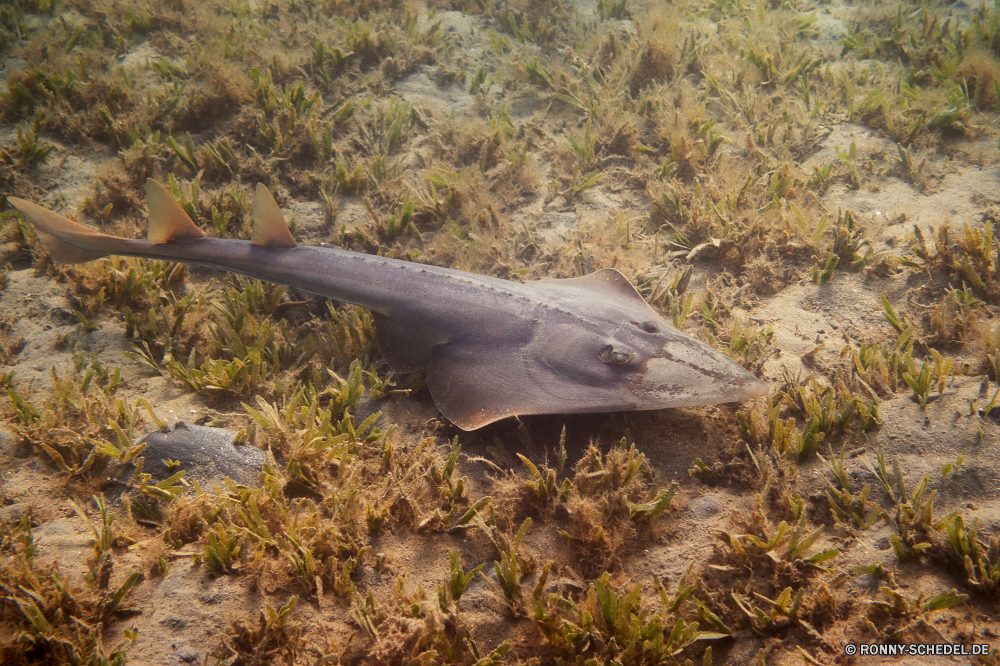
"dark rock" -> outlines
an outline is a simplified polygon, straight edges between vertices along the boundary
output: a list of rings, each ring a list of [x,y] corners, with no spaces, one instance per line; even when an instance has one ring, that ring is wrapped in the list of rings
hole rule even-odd
[[[171,629],[178,630],[186,628],[188,624],[186,620],[180,617],[173,616],[160,621],[160,624]]]
[[[20,522],[22,517],[30,513],[30,506],[25,503],[14,503],[6,506],[0,506],[0,523],[13,523]]]
[[[689,507],[695,519],[702,521],[706,520],[717,514],[723,508],[719,498],[713,495],[703,495],[691,501]]]
[[[49,314],[49,318],[55,325],[64,326],[74,325],[80,321],[75,313],[64,307],[57,306],[50,309]]]
[[[145,444],[143,470],[152,476],[154,483],[161,481],[180,471],[185,471],[185,480],[196,480],[203,486],[221,484],[226,477],[241,485],[254,484],[267,456],[263,451],[247,444],[234,445],[235,432],[225,429],[191,425],[179,421],[171,431],[165,433],[157,430],[146,435],[139,443]],[[179,465],[168,467],[164,460],[179,461]]]
[[[200,662],[200,657],[198,653],[187,649],[182,649],[177,652],[177,658],[181,663],[190,664],[196,664]]]

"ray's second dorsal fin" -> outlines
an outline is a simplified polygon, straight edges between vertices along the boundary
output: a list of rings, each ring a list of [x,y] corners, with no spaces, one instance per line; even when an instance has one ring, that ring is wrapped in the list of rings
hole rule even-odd
[[[295,247],[296,243],[292,236],[278,205],[271,193],[262,183],[257,184],[253,206],[253,226],[251,234],[251,240],[254,245],[276,248],[288,248]]]
[[[170,193],[159,183],[151,179],[147,179],[146,190],[149,212],[147,240],[153,243],[164,243],[180,239],[203,237],[204,233],[200,230]]]

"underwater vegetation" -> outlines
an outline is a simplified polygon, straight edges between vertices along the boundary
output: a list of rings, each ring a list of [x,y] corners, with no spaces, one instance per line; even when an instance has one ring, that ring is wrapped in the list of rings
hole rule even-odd
[[[0,6],[0,409],[6,428],[0,439],[0,661],[13,664],[119,664],[185,656],[201,664],[617,664],[826,663],[841,660],[845,642],[989,642],[996,639],[1000,560],[996,440],[1000,435],[1000,203],[995,194],[1000,87],[1000,6],[923,2],[695,1],[351,0],[14,0]],[[576,277],[614,266],[668,322],[724,353],[772,387],[768,397],[740,405],[627,415],[525,418],[465,434],[437,416],[422,375],[391,376],[378,350],[371,313],[267,284],[165,262],[115,258],[74,266],[55,265],[32,229],[7,206],[8,195],[33,200],[111,235],[145,237],[144,187],[156,177],[208,236],[248,239],[256,182],[274,191],[297,240],[519,280]],[[237,431],[237,442],[265,450],[268,459],[255,483],[202,486],[171,459],[169,476],[153,478],[139,437],[180,417]],[[76,525],[78,547],[59,546],[66,524]]]

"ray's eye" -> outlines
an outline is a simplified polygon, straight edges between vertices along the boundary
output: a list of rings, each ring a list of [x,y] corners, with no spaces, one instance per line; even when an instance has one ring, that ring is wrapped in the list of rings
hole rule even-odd
[[[618,364],[623,364],[628,363],[631,359],[631,355],[627,353],[623,352],[612,352],[611,357],[614,362]]]
[[[622,365],[629,363],[632,359],[632,355],[626,352],[616,351],[611,345],[607,345],[602,348],[599,357],[603,362],[608,363],[613,362],[617,364]]]

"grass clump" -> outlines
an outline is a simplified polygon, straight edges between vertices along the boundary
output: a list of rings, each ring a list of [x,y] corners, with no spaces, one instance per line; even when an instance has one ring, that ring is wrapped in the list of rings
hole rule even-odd
[[[488,533],[495,539],[494,543],[500,555],[500,561],[494,561],[494,569],[500,591],[487,577],[481,576],[494,593],[501,593],[509,608],[515,616],[523,614],[523,601],[524,597],[521,587],[521,576],[532,571],[534,567],[534,560],[523,561],[518,553],[522,540],[531,526],[532,522],[531,518],[525,518],[512,542],[508,539],[497,538],[495,530]],[[539,583],[543,586],[548,574],[547,569],[542,575]],[[519,565],[521,570],[519,574]]]
[[[955,589],[939,592],[930,596],[921,593],[914,599],[900,590],[888,586],[880,588],[880,592],[886,597],[888,601],[874,601],[869,612],[869,620],[873,622],[873,626],[883,625],[883,639],[899,640],[909,636],[920,635],[927,622],[927,617],[932,613],[945,610],[965,603],[969,599],[968,595],[958,593]],[[897,626],[903,622],[903,626]]]
[[[93,355],[88,356],[81,352],[74,357],[72,370],[61,377],[54,366],[51,371],[52,393],[38,402],[19,393],[13,385],[6,388],[14,412],[7,415],[9,426],[22,443],[42,451],[62,471],[70,474],[87,476],[104,472],[110,466],[122,465],[134,459],[142,450],[142,445],[132,445],[140,433],[144,422],[139,408],[144,407],[155,420],[150,405],[142,398],[131,402],[117,395],[121,380],[120,369],[108,369]]]
[[[264,609],[260,611],[257,625],[246,621],[233,621],[233,640],[227,643],[216,657],[221,663],[225,660],[253,662],[275,659],[281,654],[293,654],[303,646],[303,625],[288,620],[299,601],[298,595],[292,595],[285,604],[276,609],[266,602]]]
[[[792,497],[786,493],[787,507],[777,510],[791,520],[782,519],[776,526],[768,516],[769,510],[764,498],[772,496],[770,480],[766,480],[761,492],[757,496],[757,507],[747,519],[741,521],[742,535],[720,530],[716,535],[721,543],[717,547],[713,576],[723,592],[713,584],[713,598],[726,606],[725,618],[732,615],[734,623],[763,632],[783,631],[790,627],[809,627],[815,622],[824,622],[836,604],[826,584],[816,585],[814,578],[831,572],[826,564],[840,555],[839,549],[818,547],[826,526],[811,528],[806,514],[805,501],[799,496]]]
[[[966,526],[963,516],[959,513],[947,516],[939,525],[938,529],[943,531],[950,556],[961,568],[967,577],[966,584],[976,590],[994,597],[1000,595],[1000,545],[994,536],[987,544],[979,536],[979,519],[975,519],[971,526]]]
[[[691,594],[696,589],[682,575],[677,595],[669,595],[658,579],[653,578],[660,604],[644,602],[640,583],[615,589],[606,571],[580,597],[570,598],[553,593],[545,596],[543,588],[537,588],[532,603],[532,618],[544,638],[547,651],[556,659],[571,661],[594,659],[640,664],[657,664],[681,654],[690,646],[728,636],[732,631],[699,600]],[[706,650],[706,662],[710,661],[711,647]]]
[[[852,425],[862,432],[874,428],[878,422],[878,401],[874,398],[867,401],[859,397],[840,380],[831,387],[824,387],[811,375],[801,384],[781,393],[778,403],[769,399],[763,419],[759,412],[737,413],[737,419],[744,442],[757,448],[769,443],[776,455],[801,463],[811,457],[828,437],[844,435]],[[791,413],[789,418],[782,420],[782,408]],[[801,427],[797,427],[797,418],[805,421]]]
[[[0,587],[3,591],[2,604],[10,618],[10,630],[0,642],[0,654],[9,664],[72,663],[86,666],[125,665],[127,651],[139,635],[134,628],[124,630],[122,638],[114,648],[106,649],[100,627],[116,617],[126,596],[142,575],[136,571],[112,592],[106,582],[85,588],[75,587],[56,565],[41,565],[35,561],[37,547],[31,529],[31,518],[25,517],[13,529],[3,525],[4,541],[19,544],[14,548],[7,549],[0,561]]]
[[[809,532],[805,514],[798,508],[794,512],[799,514],[793,526],[782,520],[777,526],[773,526],[759,509],[751,518],[755,532],[749,532],[738,537],[723,533],[719,533],[719,538],[730,547],[732,557],[746,565],[754,564],[780,569],[783,576],[789,576],[795,581],[802,582],[801,574],[813,570],[824,571],[823,563],[839,555],[839,549],[826,549],[810,554],[806,554],[824,533],[823,526]]]
[[[940,225],[933,237],[926,238],[918,226],[913,227],[915,243],[910,250],[917,257],[908,264],[942,274],[950,280],[949,287],[956,288],[961,284],[965,291],[967,285],[977,297],[990,304],[1000,303],[1000,245],[995,241],[995,221],[988,218],[985,224],[979,225],[964,224],[962,232],[956,233],[949,224]]]
[[[518,454],[531,475],[531,479],[517,483],[519,497],[517,514],[557,515],[570,518],[569,526],[558,532],[569,547],[578,566],[585,573],[604,571],[618,559],[623,545],[634,541],[637,535],[651,530],[651,521],[668,508],[679,487],[675,482],[668,488],[662,488],[645,456],[633,444],[627,448],[624,439],[605,455],[591,445],[572,472],[559,481],[562,465],[561,461],[554,469],[545,464],[540,468],[527,458]],[[565,461],[565,450],[559,460]]]
[[[851,531],[855,529],[868,530],[879,517],[888,522],[889,518],[888,513],[875,503],[867,500],[871,490],[871,485],[866,483],[858,495],[854,495],[848,474],[844,464],[845,446],[837,458],[832,458],[828,460],[821,458],[833,474],[836,481],[836,486],[827,480],[827,498],[837,524]]]
[[[489,651],[480,648],[469,627],[462,620],[455,603],[448,604],[447,611],[440,604],[428,603],[426,593],[419,584],[415,590],[408,590],[406,577],[400,576],[395,579],[390,601],[381,602],[370,592],[366,595],[355,595],[350,615],[352,623],[358,627],[367,639],[366,644],[349,648],[347,655],[352,661],[372,657],[380,663],[395,663],[410,658],[415,652],[425,664],[453,664],[495,666],[501,663],[514,643],[508,638]],[[449,557],[454,571],[461,572],[461,565],[454,553]],[[448,581],[441,588],[450,587]]]
[[[641,91],[648,86],[657,83],[665,83],[675,76],[677,71],[677,58],[671,45],[658,41],[651,41],[645,46],[640,55],[629,81],[629,91],[634,99],[638,99]],[[617,3],[612,2],[607,4],[616,5]],[[625,3],[621,2],[624,9]]]
[[[365,355],[375,339],[370,315],[359,307],[342,312],[327,307],[327,320],[301,328],[292,327],[287,318],[275,316],[280,305],[287,304],[285,288],[239,277],[235,289],[192,291],[179,300],[169,292],[142,317],[129,311],[126,316],[126,335],[139,338],[139,343],[133,343],[131,355],[159,374],[169,374],[195,391],[216,397],[226,396],[245,397],[262,391],[278,378],[307,377],[318,387],[325,389],[334,379],[324,368],[352,356]],[[94,303],[103,304],[105,286],[94,297]],[[206,317],[201,315],[209,301],[215,312]],[[96,308],[90,304],[88,313]]]
[[[160,318],[176,320],[176,316],[165,316],[169,310],[162,310],[164,301],[175,301],[187,271],[183,264],[156,260],[146,260],[122,257],[109,257],[68,269],[67,273],[73,283],[73,299],[77,312],[90,320],[108,309],[125,310],[126,320],[135,320],[134,312],[159,311]],[[174,336],[180,331],[171,326],[170,331]]]
[[[380,416],[377,412],[355,427],[350,413],[363,393],[358,372],[355,379],[338,393],[318,393],[312,385],[299,384],[273,404],[258,398],[258,409],[243,405],[254,421],[247,430],[247,444],[268,442],[280,468],[267,463],[256,487],[248,488],[227,481],[224,492],[209,494],[196,487],[196,494],[176,500],[169,508],[167,538],[175,547],[197,539],[202,544],[201,560],[213,574],[249,574],[257,577],[267,571],[287,577],[287,582],[321,603],[325,591],[346,599],[356,590],[352,580],[368,550],[362,526],[363,506],[374,504],[396,487],[396,476],[385,477],[385,482],[362,493],[362,481],[383,465],[384,435],[373,425]]]
[[[897,534],[891,535],[891,543],[898,560],[902,561],[919,556],[924,551],[932,547],[929,536],[935,523],[933,515],[936,491],[929,489],[930,476],[924,475],[912,490],[907,489],[898,460],[893,460],[892,473],[888,470],[885,454],[881,450],[877,455],[877,466],[868,466],[878,480],[882,489],[895,506],[895,515],[892,520],[897,529]]]
[[[458,609],[458,603],[468,584],[485,565],[484,562],[466,572],[462,568],[458,551],[453,551],[449,553],[450,573],[449,578],[439,586],[438,593],[439,605],[443,613],[452,611],[457,615]]]
[[[13,155],[6,150],[0,150],[0,159],[9,164],[22,169],[29,169],[46,161],[54,146],[50,144],[44,144],[38,138],[37,134],[38,130],[36,121],[36,128],[23,131],[20,125],[16,128],[17,138],[17,150]]]

